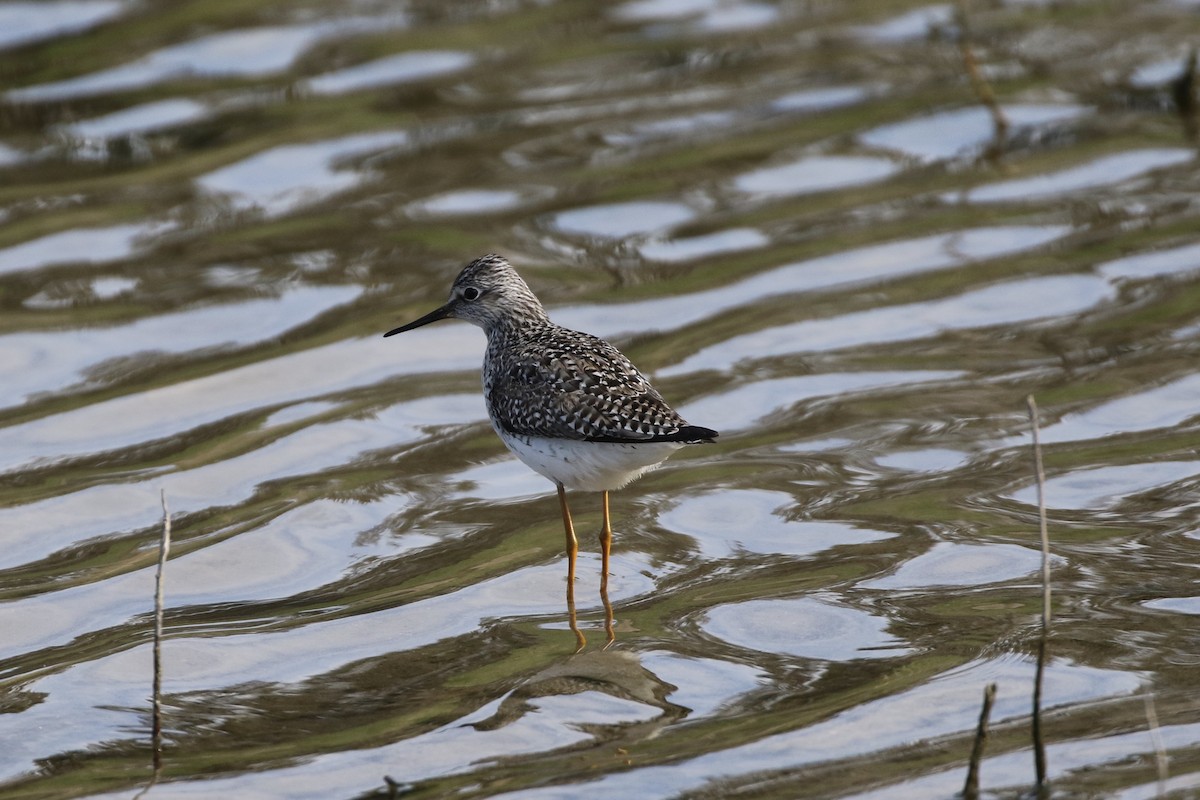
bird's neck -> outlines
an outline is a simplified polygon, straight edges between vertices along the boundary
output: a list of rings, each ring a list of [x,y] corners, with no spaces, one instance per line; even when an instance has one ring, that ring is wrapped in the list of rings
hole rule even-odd
[[[504,319],[486,329],[489,343],[489,349],[501,349],[535,337],[541,332],[554,327],[545,312],[539,314],[515,315]]]

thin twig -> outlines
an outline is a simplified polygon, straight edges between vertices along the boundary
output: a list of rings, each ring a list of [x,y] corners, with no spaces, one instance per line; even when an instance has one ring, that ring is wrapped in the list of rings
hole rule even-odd
[[[968,771],[963,791],[964,800],[977,800],[979,791],[979,767],[983,754],[988,734],[988,724],[997,689],[997,684],[991,683],[985,687],[984,697],[968,767]]]
[[[990,83],[980,70],[971,43],[966,0],[959,0],[958,5],[959,26],[960,28],[959,47],[964,66],[973,90],[980,101],[988,110],[992,118],[993,126],[993,144],[987,155],[995,161],[1003,155],[1009,127],[1009,122],[992,89]]]
[[[1164,796],[1169,775],[1168,770],[1168,758],[1159,726],[1153,693],[1144,694],[1145,709],[1149,731],[1154,748],[1158,777],[1157,792],[1156,796],[1160,797]]]
[[[163,525],[156,578],[154,635],[153,644],[152,737],[155,773],[161,769],[161,743],[162,727],[161,700],[162,678],[161,645],[163,630],[164,604],[164,571],[170,548],[171,526],[171,518],[164,489],[161,494],[163,513]]]
[[[1037,406],[1033,395],[1028,395],[1027,402],[1032,431],[1035,472],[1036,476],[1042,557],[1042,621],[1033,698],[1032,728],[1037,784],[1039,792],[1045,789],[1047,772],[1045,747],[1041,723],[1041,706],[1044,670],[1051,613],[1050,554],[1045,499],[1045,480],[1039,431]]]
[[[162,725],[161,702],[162,673],[161,656],[161,643],[163,631],[164,585],[164,571],[170,548],[171,526],[171,517],[164,489],[160,493],[163,517],[155,586],[153,643],[152,692],[152,776],[150,781],[133,799],[138,800],[146,795],[157,783],[161,775],[162,759]]]
[[[1182,73],[1171,82],[1172,96],[1183,125],[1185,138],[1189,141],[1195,142],[1200,132],[1197,119],[1197,105],[1195,92],[1196,84],[1197,60],[1197,51],[1194,47],[1189,53],[1185,61]]]

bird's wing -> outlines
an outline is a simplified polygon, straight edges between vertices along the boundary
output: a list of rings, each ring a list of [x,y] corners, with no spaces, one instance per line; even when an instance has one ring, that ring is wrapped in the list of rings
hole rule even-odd
[[[687,424],[663,399],[640,372],[613,345],[586,334],[571,332],[573,337],[552,343],[530,342],[502,359],[508,366],[492,372],[488,401],[497,422],[506,430],[518,434],[593,441],[636,442],[672,441]]]

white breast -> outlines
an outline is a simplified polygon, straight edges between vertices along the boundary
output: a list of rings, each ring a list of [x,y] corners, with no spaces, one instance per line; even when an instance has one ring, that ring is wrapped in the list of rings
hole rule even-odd
[[[512,434],[496,428],[497,433],[511,451],[531,469],[568,489],[590,491],[609,491],[618,489],[658,465],[683,445],[678,443],[647,443],[633,444],[584,441]]]

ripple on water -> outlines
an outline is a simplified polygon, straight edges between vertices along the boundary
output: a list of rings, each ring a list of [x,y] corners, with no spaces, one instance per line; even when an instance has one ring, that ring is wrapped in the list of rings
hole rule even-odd
[[[672,263],[688,261],[726,253],[737,252],[764,247],[770,244],[770,239],[759,230],[751,228],[735,228],[704,235],[679,239],[653,240],[639,245],[638,249],[642,256],[648,260]]]
[[[838,546],[860,544],[891,538],[893,533],[864,529],[844,522],[788,519],[779,512],[795,506],[795,498],[780,492],[757,490],[724,490],[687,498],[660,516],[659,521],[663,527],[685,534],[696,541],[701,555],[707,559],[727,558],[746,553],[806,556]]]
[[[652,721],[663,713],[660,707],[595,690],[588,690],[570,694],[562,693],[522,699],[517,714],[505,714],[504,725],[480,727],[480,723],[496,716],[508,695],[433,730],[378,747],[330,752],[264,773],[248,773],[231,777],[210,778],[201,783],[179,781],[164,785],[163,797],[236,797],[240,800],[263,800],[283,796],[296,800],[324,800],[339,793],[343,787],[361,783],[362,772],[384,765],[403,765],[405,781],[416,781],[472,772],[498,760],[538,754],[596,741],[595,728],[626,726]]]
[[[210,348],[240,346],[271,339],[361,295],[362,289],[356,286],[302,287],[285,293],[279,298],[225,303],[140,319],[126,325],[0,335],[0,377],[11,395],[4,400],[9,403],[85,381],[90,370],[112,359],[127,358],[139,353],[179,354]]]
[[[587,795],[652,799],[674,797],[714,785],[720,779],[797,769],[810,764],[862,757],[923,741],[974,731],[978,717],[981,687],[993,682],[1002,687],[1028,687],[1032,682],[1036,665],[1030,660],[1009,657],[987,661],[979,661],[959,667],[893,695],[861,703],[814,724],[663,765],[612,773],[590,783],[574,783],[567,794],[557,787],[521,791],[518,796],[527,800]],[[1044,707],[1055,707],[1132,694],[1146,682],[1140,674],[1052,661],[1045,668]],[[1028,717],[1028,695],[1024,692],[1001,690],[992,711],[993,723]]]
[[[916,449],[895,451],[878,455],[875,460],[879,466],[889,469],[920,473],[940,473],[961,467],[970,460],[971,454],[962,451],[943,448],[922,448]]]
[[[35,463],[44,465],[55,460],[103,452],[178,435],[200,426],[254,409],[302,400],[379,382],[400,373],[413,374],[478,368],[481,345],[478,331],[470,326],[446,326],[425,332],[413,331],[411,347],[402,348],[379,337],[341,341],[187,381],[93,403],[87,406],[0,429],[0,473]],[[481,396],[476,392],[474,419],[486,418]]]
[[[688,657],[665,651],[652,651],[641,654],[642,665],[662,681],[676,687],[667,697],[668,701],[689,708],[688,720],[710,716],[738,697],[761,687],[769,681],[767,675],[755,667],[740,663],[707,658]]]
[[[801,90],[777,98],[771,102],[771,109],[780,112],[811,112],[827,110],[852,105],[864,101],[879,89],[872,87],[850,85]]]
[[[1110,466],[1075,471],[1050,478],[1045,483],[1046,505],[1053,508],[1099,510],[1113,507],[1128,497],[1145,491],[1192,478],[1200,474],[1200,461],[1164,461],[1148,463]],[[1012,499],[1031,506],[1037,503],[1037,487],[1035,483],[1011,494]]]
[[[744,119],[734,112],[712,111],[675,116],[646,122],[639,122],[622,129],[607,131],[602,134],[606,143],[618,147],[636,147],[647,143],[686,137],[692,138],[710,135],[717,131],[731,128]]]
[[[662,201],[634,201],[622,203],[600,205],[560,212],[551,218],[552,226],[567,234],[608,239],[620,239],[668,229],[693,220],[696,215],[692,209],[682,203]]]
[[[166,793],[172,796],[236,797],[248,800],[284,795],[290,798],[328,798],[352,783],[370,764],[403,764],[406,779],[417,780],[477,769],[481,760],[544,752],[590,740],[594,734],[585,732],[589,726],[630,724],[654,719],[662,713],[660,708],[593,690],[572,694],[561,694],[525,699],[522,713],[499,727],[478,728],[474,725],[497,712],[503,697],[465,717],[428,732],[379,747],[327,753],[299,764],[272,770],[266,786],[259,781],[264,775],[247,775],[205,780],[202,785],[174,782]],[[81,709],[74,726],[39,724],[42,729],[12,755],[19,759],[27,747],[32,752],[69,752],[87,747],[79,732],[87,729],[106,739],[118,739],[136,719],[133,712],[116,712],[108,706]],[[150,668],[149,647],[140,647],[130,653],[109,659],[103,671],[89,677],[100,685],[124,673],[140,675]],[[188,652],[186,641],[176,647],[164,646],[165,672],[196,655]],[[45,682],[61,694],[83,691],[84,670],[76,668],[69,685],[51,678]],[[146,700],[132,684],[119,687],[122,708],[141,709]],[[64,713],[66,709],[40,706],[28,716],[49,719],[48,712]],[[0,777],[10,777],[17,771],[16,764],[7,764]]]
[[[0,4],[0,50],[30,44],[38,41],[81,32],[121,15],[127,9],[127,3],[122,0],[56,0],[32,2],[10,0]]]
[[[994,139],[994,125],[991,113],[983,107],[972,107],[934,114],[878,127],[861,135],[859,141],[870,147],[897,151],[928,162],[973,154]],[[1009,137],[1020,130],[1045,126],[1078,118],[1086,111],[1085,107],[1074,105],[1014,105],[1004,107],[1003,111],[1009,122]]]
[[[220,637],[177,636],[164,649],[164,672],[171,676],[172,691],[209,691],[217,687],[263,681],[295,683],[360,660],[423,647],[450,638],[471,634],[487,621],[501,618],[561,616],[562,612],[561,588],[566,561],[549,564],[523,568],[437,596],[369,614],[311,620],[297,627],[266,632],[259,630]],[[0,736],[9,736],[11,726],[32,723],[44,714],[66,714],[65,705],[78,702],[90,707],[141,709],[145,701],[145,678],[150,668],[150,648],[147,644],[70,666],[26,687],[32,692],[44,688],[50,693],[32,716],[0,715]],[[137,598],[127,598],[85,612],[91,630],[103,629],[143,613],[153,579],[152,567],[138,572],[142,586]],[[647,561],[627,555],[614,556],[610,592],[615,603],[646,592],[653,584],[642,574],[652,568]],[[109,712],[108,716],[69,726],[80,742],[111,738],[109,727],[129,725],[124,714]],[[598,559],[591,554],[580,554],[582,584],[576,595],[598,600],[598,583],[589,578],[598,573]],[[0,764],[11,767],[11,752],[5,752]],[[12,605],[14,620],[22,603]],[[46,731],[46,737],[57,738],[58,731]],[[586,602],[580,611],[594,610]],[[38,742],[48,749],[52,743]]]
[[[174,609],[195,605],[270,600],[314,591],[339,579],[369,556],[398,557],[441,540],[430,535],[412,533],[401,536],[380,536],[376,545],[362,545],[358,539],[403,507],[403,500],[394,496],[369,504],[322,500],[299,507],[261,526],[171,559],[170,604]],[[153,566],[93,582],[0,605],[0,627],[5,655],[59,645],[70,640],[80,621],[86,619],[93,630],[121,625],[145,609],[145,599],[154,593]],[[25,624],[32,615],[40,621],[36,627]]]
[[[1065,415],[1059,422],[1046,426],[1041,433],[1042,441],[1048,443],[1094,439],[1121,434],[1172,427],[1196,416],[1198,412],[1196,398],[1200,396],[1200,374],[1191,374],[1162,385],[1106,402],[1084,411]],[[1023,435],[1005,440],[1011,447],[1026,443],[1027,437]]]
[[[1171,56],[1139,65],[1130,75],[1128,81],[1131,86],[1144,89],[1149,89],[1166,86],[1173,81],[1179,79],[1183,73],[1187,55],[1186,51],[1179,50]]]
[[[964,544],[938,541],[928,552],[904,562],[893,574],[856,584],[861,588],[895,590],[908,590],[949,586],[964,587],[979,586],[1016,579],[1039,571],[1041,564],[1041,554],[1035,550],[1011,544]]]
[[[413,216],[461,216],[505,212],[517,208],[530,199],[518,191],[486,189],[460,189],[439,194],[410,203],[405,208],[406,212]]]
[[[1046,743],[1047,781],[1069,779],[1072,773],[1094,773],[1134,762],[1153,763],[1158,754],[1195,749],[1200,742],[1200,724],[1158,726],[1153,736],[1144,730],[1121,734],[1108,733],[1099,738],[1089,731],[1082,732],[1073,740]],[[843,796],[843,800],[891,800],[898,797],[923,798],[946,798],[962,796],[963,772],[961,765],[953,769],[907,778],[895,784],[856,794]],[[987,777],[988,793],[993,796],[1019,796],[1028,790],[1031,754],[1027,748],[1012,751],[980,760],[979,773]],[[1150,782],[1105,794],[1116,800],[1152,800],[1167,796],[1189,797],[1200,784],[1195,774],[1186,774],[1161,782]]]
[[[410,141],[405,131],[384,131],[302,144],[284,145],[267,150],[197,178],[196,182],[205,191],[227,196],[236,208],[260,208],[269,215],[279,215],[356,186],[367,177],[363,172],[342,167],[340,162],[386,150],[405,147]]]
[[[88,302],[93,299],[104,300],[111,300],[131,292],[139,284],[137,280],[118,277],[100,277],[79,286],[87,285],[88,291],[82,293]],[[56,284],[51,284],[48,288],[29,296],[22,302],[22,306],[29,309],[60,309],[69,308],[80,303],[80,296],[73,293],[64,295],[58,291]]]
[[[308,80],[307,84],[310,90],[317,94],[338,94],[429,79],[459,72],[474,64],[476,58],[468,52],[444,50],[426,50],[405,52],[343,69],[322,74]]]
[[[1200,270],[1200,242],[1178,247],[1144,253],[1138,253],[1101,264],[1096,267],[1097,273],[1110,280],[1122,279],[1139,280],[1167,276],[1184,275]]]
[[[0,554],[0,567],[13,567],[43,559],[54,553],[101,536],[130,532],[155,525],[159,492],[167,492],[174,514],[194,513],[245,502],[266,482],[315,473],[348,464],[386,443],[395,446],[427,439],[428,416],[435,407],[442,423],[476,419],[479,401],[476,395],[454,395],[437,398],[437,403],[427,399],[403,403],[379,413],[375,419],[338,420],[310,425],[243,454],[188,469],[142,473],[140,480],[97,485],[30,503],[0,508],[0,521],[10,533],[6,547]]]
[[[26,155],[20,151],[1,143],[0,144],[0,167],[12,165],[22,162],[26,159]]]
[[[195,637],[178,642],[178,648],[192,651],[187,662],[171,673],[179,687],[237,684],[251,679],[295,683],[352,662],[401,650],[413,650],[443,640],[476,632],[484,623],[499,619],[562,618],[564,614],[562,593],[567,561],[563,558],[543,564],[518,568],[442,594],[369,614],[321,620],[264,636],[259,632],[217,638]],[[608,591],[615,605],[653,590],[654,580],[647,575],[662,572],[641,555],[627,551],[613,555]],[[598,554],[581,552],[578,561],[579,579],[575,594],[581,614],[600,610]]]
[[[774,23],[779,17],[779,11],[775,6],[764,3],[733,0],[633,0],[621,4],[612,11],[613,16],[622,21],[644,23],[685,22],[693,30],[699,32],[727,32],[760,28]]]
[[[402,26],[406,22],[404,17],[395,14],[372,19],[350,17],[336,22],[323,21],[309,24],[272,26],[220,32],[161,49],[120,66],[65,80],[10,90],[4,95],[13,102],[42,102],[138,89],[173,79],[203,77],[260,77],[287,70],[298,56],[322,39],[362,31],[374,31]]]
[[[889,281],[924,272],[945,269],[1036,248],[1068,234],[1072,229],[1065,226],[999,226],[970,229],[884,243],[835,253],[771,269],[738,282],[708,290],[627,303],[569,307],[552,311],[555,319],[563,324],[603,336],[658,330],[670,330],[764,298],[775,297],[784,292],[819,291],[865,283]]]
[[[718,394],[705,397],[681,407],[680,411],[687,419],[701,422],[708,420],[726,433],[751,427],[774,412],[788,408],[808,399],[825,396],[842,396],[866,391],[904,387],[926,382],[955,380],[966,374],[954,371],[865,371],[819,374],[755,381]]]
[[[940,4],[918,8],[876,24],[856,27],[851,31],[863,38],[882,43],[897,43],[929,37],[936,29],[949,30],[955,27],[955,11],[953,6],[946,4]]]
[[[780,12],[776,6],[765,3],[743,1],[741,2],[728,2],[708,11],[693,23],[692,27],[699,32],[716,33],[759,29],[775,23],[779,18]]]
[[[971,329],[1057,317],[1083,312],[1114,296],[1115,292],[1109,283],[1091,275],[1061,275],[1001,283],[970,291],[954,297],[919,303],[884,307],[832,317],[795,323],[737,336],[703,349],[676,365],[660,370],[658,374],[678,374],[700,369],[727,369],[745,359],[775,356],[807,351],[820,352],[860,346],[876,342],[894,342],[933,336],[946,331]]]
[[[721,0],[630,0],[615,7],[611,12],[616,18],[638,22],[687,19],[717,8]]]
[[[1194,159],[1194,151],[1182,148],[1150,148],[1123,152],[1098,158],[1082,165],[1049,174],[1042,174],[983,185],[960,193],[946,193],[942,198],[950,202],[962,200],[968,202],[1017,202],[1048,198],[1092,188],[1109,186],[1142,176],[1152,171],[1182,164]]]
[[[130,292],[139,284],[136,279],[120,277],[104,277],[91,281],[91,292],[97,298],[103,300],[110,300]]]
[[[735,177],[732,184],[736,190],[753,196],[765,198],[793,196],[873,183],[890,177],[900,169],[899,165],[889,159],[870,156],[810,156],[789,163],[757,169]]]
[[[82,139],[111,139],[132,134],[147,133],[198,121],[210,115],[211,109],[203,103],[187,98],[172,98],[143,104],[102,116],[61,125],[56,128],[67,136]]]
[[[1177,597],[1159,598],[1143,602],[1143,606],[1150,609],[1194,616],[1200,616],[1200,597]]]
[[[453,497],[481,499],[488,501],[512,501],[520,498],[546,495],[552,492],[552,484],[544,477],[527,468],[513,457],[507,457],[500,460],[457,471],[452,477],[453,482],[464,487],[453,493]]]
[[[0,274],[31,270],[58,264],[87,263],[99,264],[121,260],[134,255],[140,242],[146,238],[165,230],[164,225],[153,223],[136,223],[99,228],[79,228],[51,234],[0,250]]]
[[[703,615],[700,625],[705,633],[736,646],[753,650],[827,661],[844,661],[898,657],[912,652],[887,631],[889,620],[827,599],[803,597],[786,599],[763,599],[723,605],[712,608]]]

